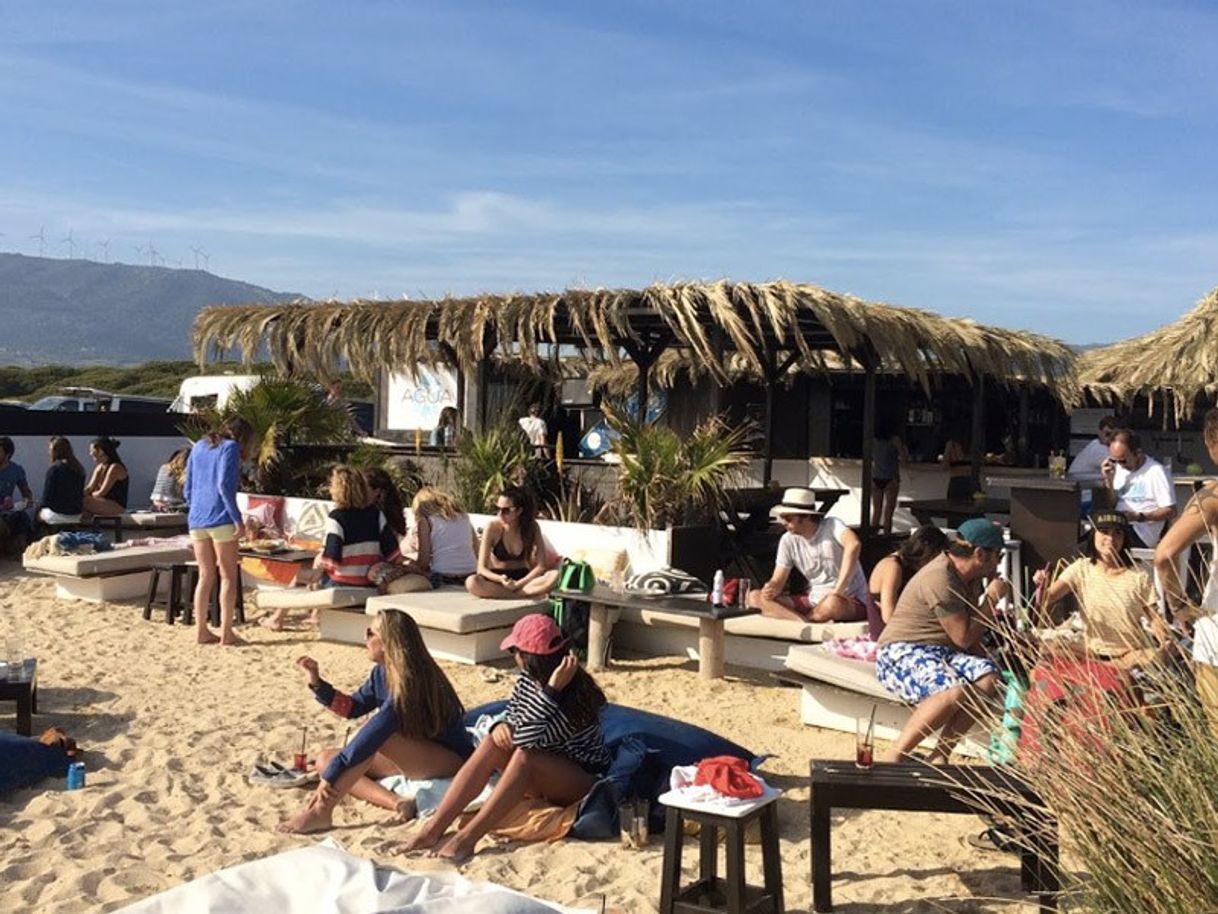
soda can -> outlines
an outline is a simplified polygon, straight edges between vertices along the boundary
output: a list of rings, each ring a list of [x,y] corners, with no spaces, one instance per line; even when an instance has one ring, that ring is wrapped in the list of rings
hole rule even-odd
[[[85,784],[85,762],[77,761],[69,764],[67,772],[67,790],[75,790],[84,788]]]

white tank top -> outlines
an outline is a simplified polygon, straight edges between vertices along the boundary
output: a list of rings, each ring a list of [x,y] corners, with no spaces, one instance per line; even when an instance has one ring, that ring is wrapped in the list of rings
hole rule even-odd
[[[476,569],[476,557],[473,550],[473,527],[467,515],[461,514],[452,520],[439,515],[430,516],[431,550],[430,569],[432,573],[446,575],[471,575]]]

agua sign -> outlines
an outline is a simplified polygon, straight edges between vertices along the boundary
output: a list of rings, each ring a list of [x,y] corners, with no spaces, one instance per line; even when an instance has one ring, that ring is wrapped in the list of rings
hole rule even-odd
[[[437,426],[441,410],[448,406],[457,407],[457,375],[454,369],[444,366],[419,366],[417,374],[389,373],[386,387],[386,428],[402,430],[420,429],[429,430]]]

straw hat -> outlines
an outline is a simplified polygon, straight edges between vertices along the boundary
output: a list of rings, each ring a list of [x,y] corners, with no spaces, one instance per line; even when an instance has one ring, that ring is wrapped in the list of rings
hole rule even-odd
[[[804,488],[789,488],[784,490],[782,500],[770,510],[771,518],[778,519],[785,515],[823,516],[824,511],[817,503],[816,495],[812,490]]]

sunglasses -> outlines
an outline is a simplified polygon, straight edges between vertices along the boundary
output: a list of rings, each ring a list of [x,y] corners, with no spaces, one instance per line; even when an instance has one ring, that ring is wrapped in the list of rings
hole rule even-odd
[[[509,506],[507,507],[497,507],[496,512],[499,516],[508,515],[518,509],[514,506]]]
[[[373,627],[368,627],[365,631],[365,638],[366,640],[370,639],[374,637],[379,637],[379,633]]]

